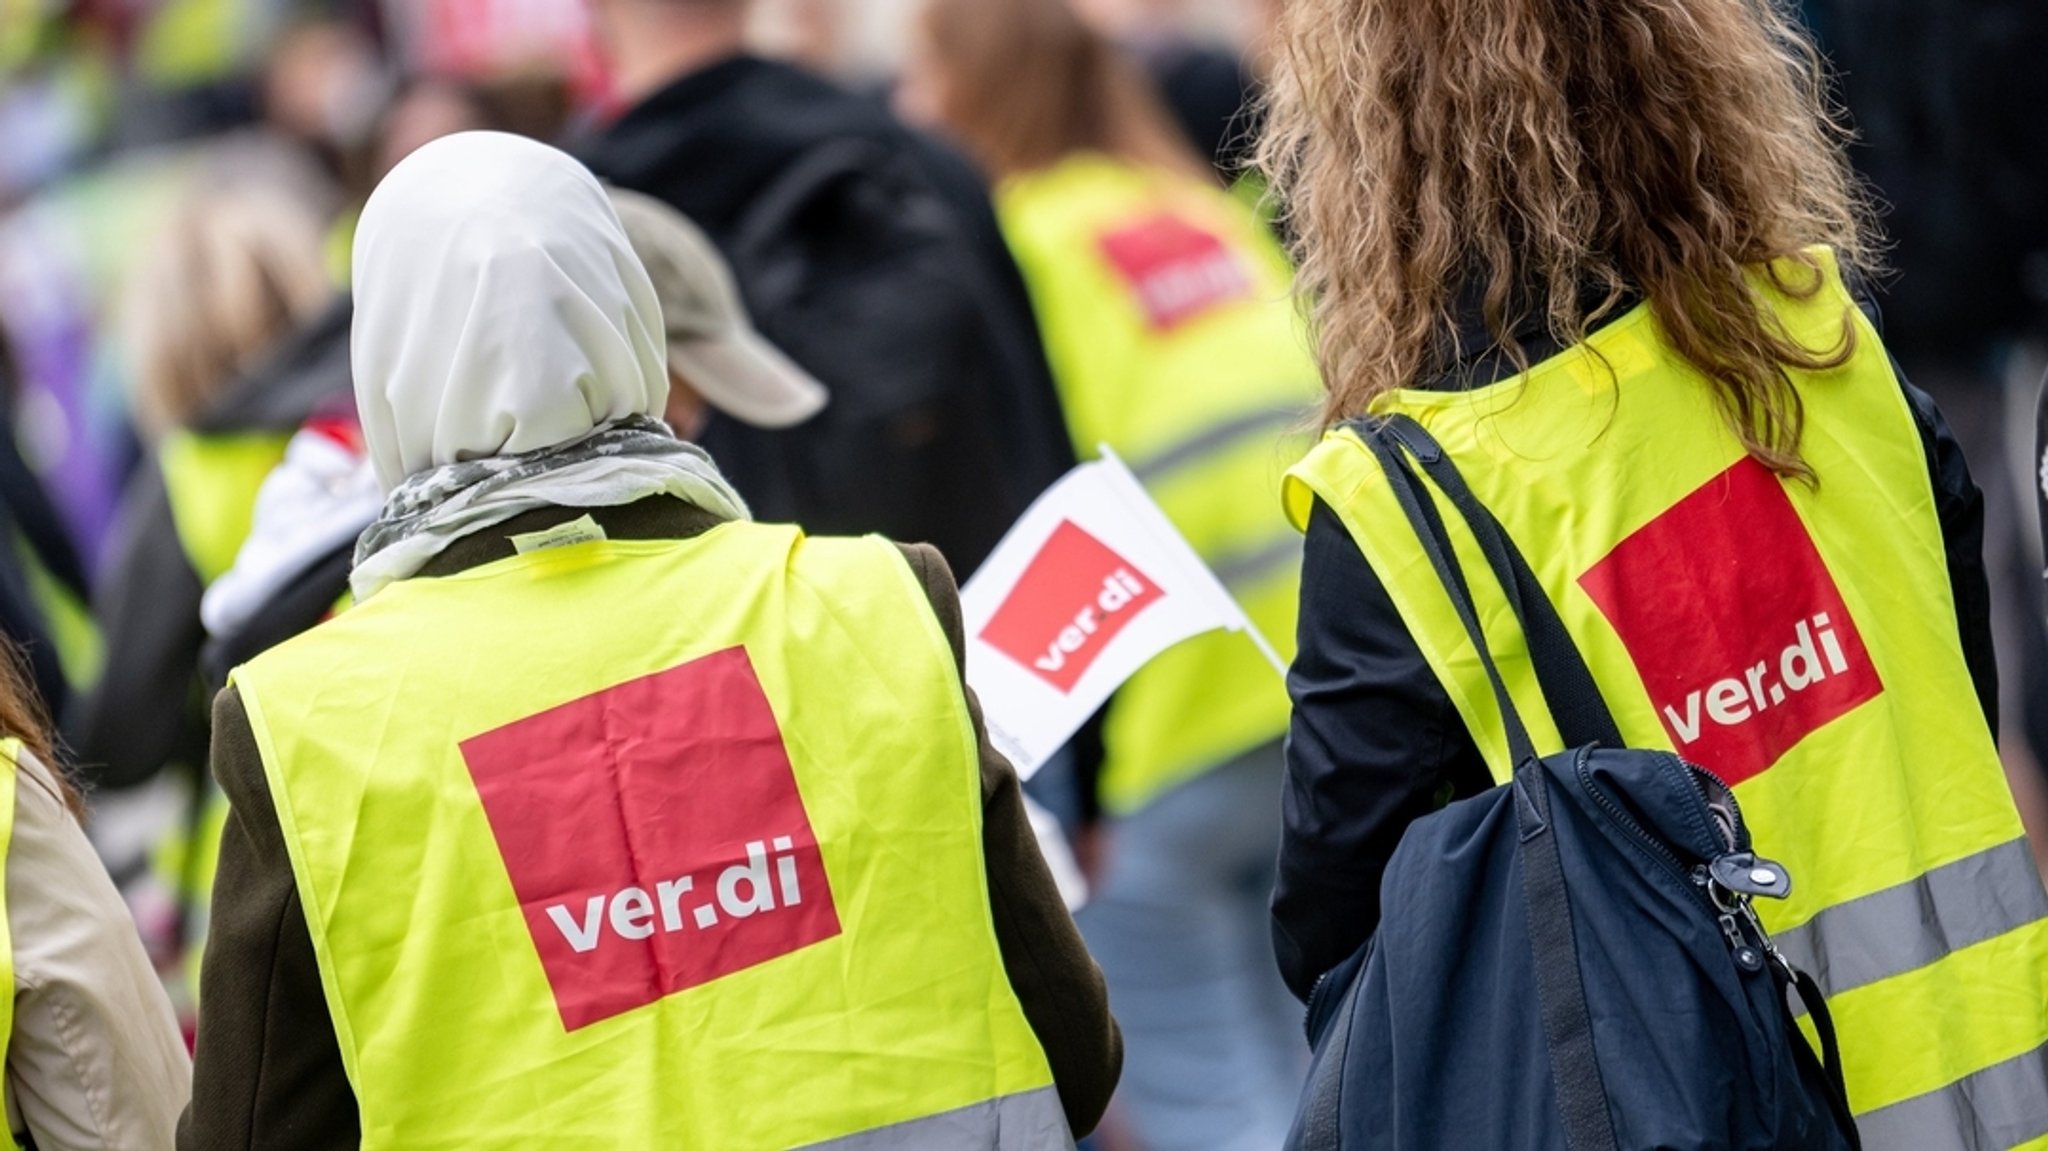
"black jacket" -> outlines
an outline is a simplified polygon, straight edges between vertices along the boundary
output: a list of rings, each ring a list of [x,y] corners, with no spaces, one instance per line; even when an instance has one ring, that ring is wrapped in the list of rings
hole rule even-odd
[[[41,482],[18,449],[13,420],[0,413],[0,541],[12,541],[12,547],[0,546],[0,634],[17,649],[27,668],[33,686],[51,717],[62,717],[73,702],[44,601],[38,597],[30,567],[36,565],[65,592],[85,603],[88,593],[84,567],[56,509]]]
[[[1885,295],[1893,319],[1886,340],[1897,357],[1914,366],[1932,362],[1975,370],[1994,339],[2048,330],[2048,116],[2048,70],[2039,66],[2042,47],[2048,44],[2048,5],[2036,0],[1803,0],[1802,7],[1831,59],[1857,136],[1849,155],[1885,204],[1884,228],[1893,245],[1884,258],[1898,272]]]
[[[106,656],[103,676],[80,706],[70,734],[85,775],[96,787],[119,788],[143,784],[169,763],[203,764],[206,750],[206,691],[197,677],[205,635],[199,613],[204,587],[180,540],[159,462],[146,459],[126,490],[109,564],[96,587],[94,609],[102,627]],[[200,434],[266,431],[289,436],[326,398],[351,390],[349,364],[350,301],[342,298],[304,328],[287,338],[261,368],[234,384],[191,428]]]
[[[1072,466],[1073,456],[1025,289],[1005,246],[984,186],[963,159],[900,125],[881,106],[785,65],[742,56],[685,76],[633,107],[581,152],[599,176],[665,200],[703,227],[731,261],[757,328],[830,388],[831,402],[819,416],[795,430],[768,432],[715,417],[699,438],[762,520],[797,520],[816,533],[874,532],[937,544],[957,571],[972,572],[1031,499]]]
[[[1407,826],[1451,799],[1472,796],[1494,786],[1475,743],[1372,568],[1333,510],[1317,502],[1306,536],[1297,655],[1287,680],[1295,708],[1288,741],[1288,775],[1283,797],[1284,833],[1272,908],[1274,948],[1284,979],[1305,1000],[1316,979],[1356,951],[1379,925],[1382,874]],[[1996,732],[1997,678],[1993,655],[1987,580],[1982,559],[1983,505],[1958,446],[1933,401],[1901,376],[1931,473],[1957,609],[1960,640],[1986,717]],[[1469,364],[1448,378],[1470,387],[1492,382],[1513,370],[1503,363]],[[1523,340],[1532,363],[1558,351],[1539,335]],[[1463,347],[1486,347],[1483,329],[1467,333]]]

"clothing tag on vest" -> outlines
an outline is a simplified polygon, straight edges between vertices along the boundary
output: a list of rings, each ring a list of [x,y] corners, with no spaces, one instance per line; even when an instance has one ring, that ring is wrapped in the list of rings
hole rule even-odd
[[[577,519],[540,532],[517,535],[508,537],[519,555],[524,555],[534,552],[589,542],[602,541],[608,538],[604,530],[589,513]]]

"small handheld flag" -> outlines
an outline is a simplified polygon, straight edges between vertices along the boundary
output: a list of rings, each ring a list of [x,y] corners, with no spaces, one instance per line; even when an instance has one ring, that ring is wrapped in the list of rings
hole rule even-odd
[[[1283,677],[1287,668],[1273,648],[1118,457],[1105,444],[1101,459],[1077,467],[1035,501],[961,592],[968,639],[967,678],[981,702],[992,740],[1027,780],[1130,677],[1159,654],[1187,639],[1216,629],[1244,632]]]

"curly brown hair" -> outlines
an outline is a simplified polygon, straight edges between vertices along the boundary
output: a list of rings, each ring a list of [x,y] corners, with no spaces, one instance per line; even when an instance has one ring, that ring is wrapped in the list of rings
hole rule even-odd
[[[1710,381],[1730,425],[1752,455],[1779,473],[1811,477],[1799,451],[1805,409],[1786,370],[1838,367],[1855,352],[1849,315],[1837,347],[1809,349],[1788,336],[1759,302],[1753,272],[1783,259],[1813,263],[1809,248],[1829,245],[1847,268],[1874,269],[1866,199],[1843,155],[1847,136],[1817,51],[1776,0],[1287,0],[1281,18],[1261,161],[1294,238],[1327,386],[1326,423],[1362,415],[1374,398],[1475,353],[1503,353],[1521,370],[1529,366],[1513,331],[1539,317],[1560,345],[1575,344],[1635,293],[1648,301],[1669,343]],[[1491,349],[1458,348],[1454,315],[1462,294],[1480,294]],[[1795,296],[1819,291],[1820,276],[1772,276]]]

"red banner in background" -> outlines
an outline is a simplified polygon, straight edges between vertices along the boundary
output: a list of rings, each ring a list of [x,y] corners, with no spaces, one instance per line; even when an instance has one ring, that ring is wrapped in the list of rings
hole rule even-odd
[[[538,73],[567,76],[585,94],[602,90],[604,73],[596,48],[586,0],[386,0],[386,11],[411,71],[466,80],[487,80]]]

